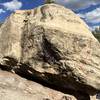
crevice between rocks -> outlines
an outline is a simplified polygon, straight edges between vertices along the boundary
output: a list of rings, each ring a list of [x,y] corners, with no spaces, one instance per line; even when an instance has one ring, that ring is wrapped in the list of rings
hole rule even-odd
[[[78,99],[76,100],[90,100],[90,98],[88,94],[80,92],[81,91],[77,92],[73,90],[69,89],[67,89],[67,90],[61,87],[59,87],[53,84],[46,81],[45,82],[43,78],[45,78],[40,75],[42,74],[38,72],[33,69],[28,65],[30,64],[21,64],[21,65],[17,67],[15,66],[6,66],[0,65],[0,69],[6,71],[13,72],[22,77],[29,80],[36,82],[40,84],[42,84],[42,85],[55,90],[62,92],[66,94],[69,94],[74,96]],[[13,62],[14,65],[16,65],[16,60],[10,58],[10,62],[6,62],[8,63]],[[83,98],[80,98],[81,95]]]

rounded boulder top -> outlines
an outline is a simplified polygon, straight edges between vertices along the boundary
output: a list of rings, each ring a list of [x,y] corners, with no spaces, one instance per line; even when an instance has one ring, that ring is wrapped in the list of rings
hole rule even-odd
[[[89,29],[89,28],[84,21],[71,10],[60,5],[55,4],[51,3],[52,4],[47,4],[43,5],[31,10],[19,10],[14,13],[14,15],[19,14],[23,15],[24,17],[28,15],[26,14],[30,14],[28,16],[28,21],[30,21],[30,23],[34,23],[38,25],[41,25],[47,28],[52,28],[62,31],[66,31],[64,32],[70,33],[88,36],[93,37]],[[21,19],[17,19],[15,20],[19,20]]]

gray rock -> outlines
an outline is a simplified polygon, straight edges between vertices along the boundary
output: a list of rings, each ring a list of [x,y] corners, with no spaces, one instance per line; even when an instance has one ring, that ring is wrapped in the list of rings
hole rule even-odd
[[[1,68],[5,70],[11,71],[21,75],[23,74],[25,77],[25,74],[31,75],[32,77],[36,77],[39,79],[43,80],[49,84],[51,84],[60,88],[66,89],[70,89],[76,91],[80,91],[92,95],[99,91],[100,91],[100,45],[98,41],[97,41],[89,30],[87,25],[75,14],[70,10],[58,5],[54,4],[48,4],[41,6],[32,10],[24,11],[17,11],[10,16],[2,26],[0,29],[0,60]]]

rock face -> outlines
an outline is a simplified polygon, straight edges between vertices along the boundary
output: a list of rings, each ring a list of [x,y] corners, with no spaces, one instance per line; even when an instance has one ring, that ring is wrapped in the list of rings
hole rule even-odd
[[[88,30],[88,26],[75,14],[70,10],[58,5],[54,4],[48,4],[41,6],[32,10],[22,11],[17,11],[10,16],[2,26],[0,30],[0,64],[1,69],[11,71],[24,77],[31,77],[31,79],[34,77],[39,79],[47,83],[66,90],[69,89],[73,91],[85,93],[92,95],[99,91],[100,91],[100,46],[99,42],[95,39],[91,32]]]

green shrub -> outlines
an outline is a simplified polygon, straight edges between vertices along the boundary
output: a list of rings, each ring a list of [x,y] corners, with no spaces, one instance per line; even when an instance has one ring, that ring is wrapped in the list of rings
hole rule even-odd
[[[1,27],[3,23],[0,23],[0,27]]]
[[[97,28],[92,32],[93,34],[99,41],[100,43],[100,27],[98,28]]]
[[[54,3],[55,3],[55,0],[45,0],[45,4]]]

